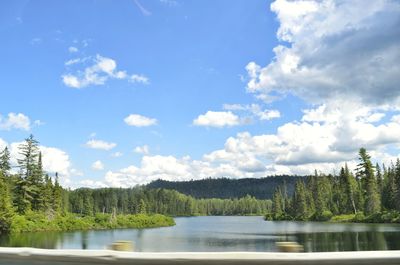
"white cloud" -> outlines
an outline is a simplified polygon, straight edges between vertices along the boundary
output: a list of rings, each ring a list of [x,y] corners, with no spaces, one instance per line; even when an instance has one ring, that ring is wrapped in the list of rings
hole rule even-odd
[[[113,157],[119,157],[123,156],[123,153],[121,152],[115,152],[110,155]]]
[[[6,141],[1,138],[0,139],[0,152],[4,150],[5,146],[6,148],[7,146],[8,145]]]
[[[79,51],[77,47],[71,46],[68,48],[68,51],[71,53],[75,53]]]
[[[132,76],[131,74],[130,80],[131,82],[136,83],[149,84],[149,78],[143,75],[133,74]]]
[[[3,118],[0,114],[0,130],[6,130],[17,129],[26,130],[26,131],[30,130],[30,125],[31,123],[29,117],[21,113],[15,114],[17,113],[9,113],[7,117],[8,118]]]
[[[131,114],[125,118],[124,121],[127,125],[131,126],[140,127],[145,127],[155,125],[157,124],[157,119],[153,118],[146,117],[138,114]]]
[[[248,132],[243,132],[227,139],[223,148],[206,154],[199,160],[195,160],[188,157],[177,158],[172,156],[148,155],[143,156],[139,166],[132,165],[117,171],[108,171],[105,176],[104,183],[111,186],[124,187],[146,183],[160,178],[168,180],[183,180],[198,179],[210,177],[229,177],[233,178],[254,177],[262,177],[278,174],[296,174],[300,175],[311,174],[316,170],[326,173],[338,172],[341,166],[347,163],[351,169],[355,169],[357,165],[357,154],[360,147],[366,147],[372,156],[377,161],[388,164],[397,158],[386,151],[387,147],[400,146],[400,125],[397,115],[392,116],[390,121],[376,125],[375,119],[368,119],[372,116],[369,108],[361,105],[353,106],[346,105],[334,106],[321,105],[305,111],[301,122],[289,122],[278,127],[276,133],[270,134],[252,135]],[[354,107],[358,111],[353,111]]]
[[[400,115],[394,115],[391,119],[392,122],[399,123],[400,125]]]
[[[113,149],[117,145],[116,143],[108,142],[101,140],[90,139],[86,144],[87,147],[94,149],[105,150],[109,150]]]
[[[358,0],[352,1],[297,1],[277,0],[271,4],[271,10],[276,13],[280,25],[277,35],[279,40],[289,42],[288,46],[279,45],[274,48],[275,58],[267,65],[263,67],[254,62],[250,62],[246,68],[250,79],[247,85],[247,91],[256,94],[259,98],[268,100],[275,93],[283,94],[290,93],[297,95],[310,102],[320,104],[332,100],[359,101],[372,106],[390,104],[395,105],[400,102],[400,91],[398,87],[400,79],[400,63],[400,34],[398,34],[400,10],[400,3],[396,1],[385,0],[367,1]]]
[[[144,146],[139,146],[135,147],[134,152],[137,153],[147,155],[150,153],[149,150],[149,149],[148,145],[142,145]]]
[[[224,127],[228,127],[235,126],[240,124],[240,120],[239,117],[230,111],[208,111],[204,114],[200,115],[194,120],[193,119],[193,124],[197,126],[216,127],[220,128]]]
[[[98,160],[92,163],[92,169],[95,170],[103,170],[104,168],[104,164],[99,160]]]
[[[147,84],[149,83],[149,79],[143,75],[134,74],[130,76],[123,70],[117,70],[117,62],[113,59],[101,56],[97,54],[95,58],[89,57],[72,59],[65,62],[65,66],[72,66],[81,63],[91,62],[91,64],[82,70],[79,70],[74,73],[67,73],[62,76],[62,80],[65,85],[74,88],[81,88],[92,85],[103,85],[110,79],[127,79],[132,82]]]
[[[87,179],[79,181],[80,186],[91,188],[103,188],[108,187],[107,185],[100,181],[97,181],[89,179]]]
[[[251,104],[247,105],[237,104],[224,104],[223,107],[224,110],[236,111],[240,111],[248,113],[251,115],[255,116],[257,119],[262,120],[270,120],[278,118],[282,117],[281,116],[280,112],[278,110],[266,109],[262,109],[262,107],[258,104]]]

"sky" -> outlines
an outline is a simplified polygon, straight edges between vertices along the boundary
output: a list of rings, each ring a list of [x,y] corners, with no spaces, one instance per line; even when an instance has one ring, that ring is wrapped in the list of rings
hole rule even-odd
[[[247,177],[263,177],[280,174],[306,175],[314,172],[335,173],[346,163],[353,169],[357,166],[357,151],[364,146],[376,162],[389,164],[400,156],[400,2],[396,0],[355,1],[221,0],[214,1],[174,0],[57,0],[5,0],[0,2],[0,59],[0,148],[8,147],[11,151],[13,166],[18,158],[18,145],[32,133],[39,142],[45,170],[52,176],[58,171],[62,185],[69,187],[127,187],[148,183],[159,178],[169,180],[187,180],[214,177],[242,178]]]

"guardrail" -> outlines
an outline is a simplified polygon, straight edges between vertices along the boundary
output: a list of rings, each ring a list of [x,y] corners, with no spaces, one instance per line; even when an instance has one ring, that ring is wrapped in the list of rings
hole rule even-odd
[[[121,265],[130,264],[141,265],[158,264],[162,265],[167,264],[240,264],[288,265],[323,264],[337,264],[344,265],[369,264],[380,265],[393,264],[400,265],[400,251],[371,251],[349,252],[330,252],[308,253],[279,253],[247,252],[191,252],[169,253],[127,252],[122,252],[107,250],[52,250],[28,248],[0,248],[0,265],[17,265],[23,264],[42,265],[67,265],[72,264]]]

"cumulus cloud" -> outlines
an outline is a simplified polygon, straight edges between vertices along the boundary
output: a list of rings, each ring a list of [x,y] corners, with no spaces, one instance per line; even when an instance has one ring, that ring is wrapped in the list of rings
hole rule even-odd
[[[354,1],[297,1],[277,0],[271,4],[271,10],[276,13],[280,25],[277,34],[279,40],[287,42],[288,45],[281,44],[274,48],[275,58],[267,65],[263,67],[254,62],[250,62],[246,68],[250,79],[247,85],[247,90],[262,99],[269,100],[274,93],[286,94],[291,93],[301,97],[309,102],[316,103],[324,103],[330,99],[339,99],[352,101],[356,100],[369,105],[383,105],[391,103],[399,103],[400,93],[398,86],[400,79],[400,19],[400,3],[396,1],[385,0],[369,1],[358,0]]]
[[[134,152],[136,153],[148,155],[150,153],[148,145],[142,145],[144,146],[139,146],[135,147]]]
[[[129,80],[134,83],[150,84],[149,83],[149,78],[143,75],[139,74],[134,74],[132,75],[131,75]]]
[[[104,85],[108,80],[113,79],[126,79],[132,82],[137,83],[148,84],[149,80],[146,76],[134,74],[129,76],[125,70],[117,70],[117,62],[113,59],[101,56],[97,54],[95,58],[88,57],[82,58],[77,58],[69,60],[65,63],[66,66],[70,66],[85,63],[89,61],[91,64],[87,66],[82,70],[78,70],[74,73],[67,73],[62,76],[62,80],[65,85],[74,88],[81,88],[92,85]]]
[[[26,131],[30,130],[31,124],[29,117],[21,113],[15,114],[17,113],[9,113],[7,117],[3,118],[0,114],[0,130],[8,130],[15,129],[26,130]]]
[[[224,104],[223,107],[224,110],[235,111],[241,111],[253,116],[260,120],[270,120],[278,118],[282,117],[281,116],[280,112],[278,110],[270,109],[262,109],[262,107],[258,104],[250,104],[246,105],[240,104]]]
[[[387,164],[396,159],[396,157],[387,153],[387,148],[400,145],[400,121],[398,115],[394,115],[385,123],[376,124],[370,109],[361,105],[356,106],[357,111],[353,111],[353,106],[346,106],[321,105],[314,108],[305,110],[301,121],[295,121],[284,124],[278,127],[276,133],[256,135],[252,135],[248,132],[239,133],[234,137],[229,137],[226,141],[223,148],[206,154],[199,160],[195,160],[188,157],[177,158],[173,156],[147,155],[143,156],[139,166],[133,165],[114,171],[108,171],[105,176],[104,183],[110,186],[125,187],[146,183],[159,178],[170,180],[182,180],[199,179],[209,177],[229,177],[233,178],[254,177],[262,177],[277,174],[295,174],[299,175],[312,174],[315,170],[327,173],[337,172],[346,162],[353,170],[357,165],[357,154],[360,147],[366,147],[374,159]]]
[[[131,114],[125,118],[124,121],[127,125],[131,126],[140,127],[145,127],[155,125],[157,124],[157,119],[153,118],[146,117],[138,114]]]
[[[89,179],[87,179],[79,181],[79,186],[81,187],[96,188],[104,188],[109,186],[107,185],[101,181],[97,181]]]
[[[75,53],[79,51],[77,47],[71,46],[68,48],[68,51],[71,53]]]
[[[102,140],[98,140],[92,139],[88,141],[87,140],[86,146],[93,149],[105,150],[109,150],[113,149],[117,145],[116,143],[108,142]]]
[[[224,127],[228,127],[235,126],[240,124],[240,120],[239,117],[230,111],[208,111],[204,114],[202,114],[198,116],[194,121],[193,119],[193,125],[199,126],[214,127],[220,128]]]
[[[103,170],[104,168],[104,164],[99,160],[98,160],[92,163],[92,169],[95,170]]]

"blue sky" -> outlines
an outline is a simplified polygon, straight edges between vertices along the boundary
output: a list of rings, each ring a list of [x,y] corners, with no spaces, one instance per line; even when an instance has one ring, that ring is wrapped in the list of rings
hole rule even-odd
[[[400,134],[398,71],[399,46],[398,27],[399,4],[395,1],[379,1],[367,5],[365,15],[353,15],[363,7],[362,2],[296,1],[175,1],[171,0],[31,1],[9,1],[0,2],[1,65],[0,145],[14,148],[14,160],[18,143],[32,132],[41,143],[47,172],[60,171],[66,186],[128,186],[145,183],[158,178],[182,180],[205,177],[260,177],[273,174],[304,174],[315,169],[330,172],[346,162],[355,164],[357,148],[366,146],[378,160],[390,161],[397,158]],[[384,25],[388,34],[382,34],[378,29]],[[349,59],[354,67],[349,68]]]

